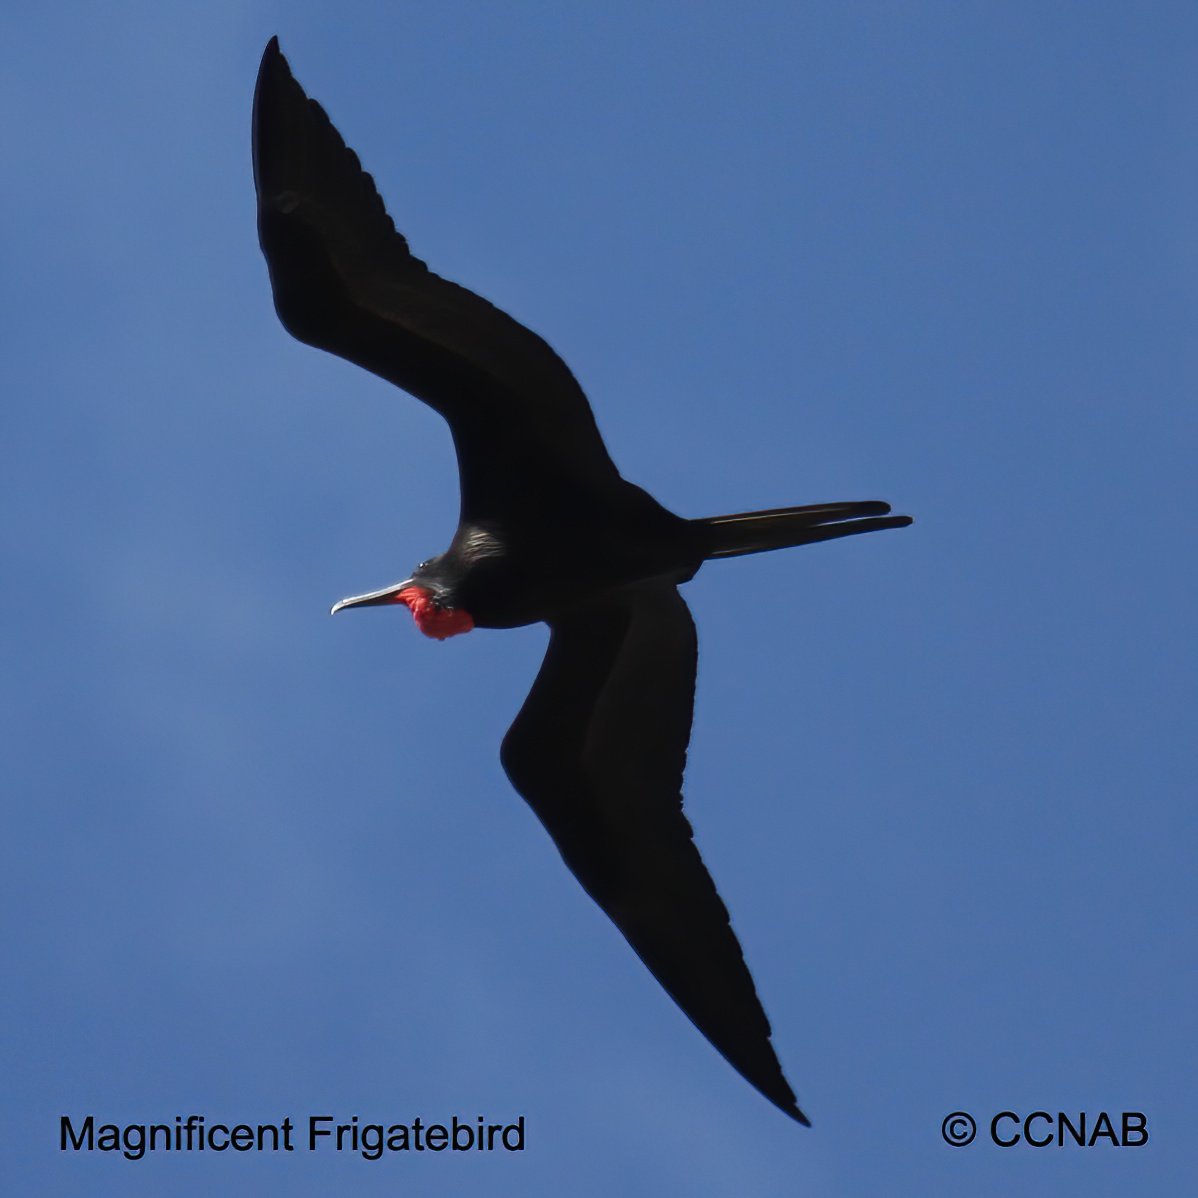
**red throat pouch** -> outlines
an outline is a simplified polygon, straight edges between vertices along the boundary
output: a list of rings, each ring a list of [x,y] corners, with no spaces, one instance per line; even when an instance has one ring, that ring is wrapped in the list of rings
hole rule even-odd
[[[440,640],[472,630],[475,624],[469,613],[460,609],[451,609],[438,607],[433,600],[431,591],[425,588],[413,586],[404,589],[396,595],[396,602],[406,604],[412,613],[419,631],[429,637]]]

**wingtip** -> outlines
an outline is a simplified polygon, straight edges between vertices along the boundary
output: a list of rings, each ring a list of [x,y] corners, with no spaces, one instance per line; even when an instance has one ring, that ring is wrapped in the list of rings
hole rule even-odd
[[[764,1088],[750,1078],[746,1077],[774,1106],[798,1123],[805,1127],[812,1127],[811,1122],[804,1112],[799,1107],[796,1096],[784,1077],[780,1075],[781,1085]]]
[[[307,104],[307,98],[295,80],[288,61],[279,48],[278,35],[271,37],[263,52],[255,86],[251,120],[251,149],[255,186],[262,204],[264,125],[270,134],[265,141],[277,141],[286,134],[288,108],[297,107],[296,94],[299,104]],[[281,123],[284,128],[282,135],[278,130]]]
[[[285,64],[286,60],[282,54],[280,49],[278,36],[274,35],[269,40],[264,50],[260,64],[260,71],[265,68],[276,59],[282,59]]]
[[[263,52],[258,73],[260,89],[264,78],[279,74],[290,80],[293,76],[288,59],[281,51],[278,36],[274,35],[269,40]]]

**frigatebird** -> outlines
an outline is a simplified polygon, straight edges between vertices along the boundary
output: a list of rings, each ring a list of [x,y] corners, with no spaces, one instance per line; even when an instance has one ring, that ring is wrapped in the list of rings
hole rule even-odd
[[[340,601],[333,609],[388,604],[407,605],[420,631],[439,640],[477,628],[508,628],[544,621],[552,632],[543,665],[500,750],[503,769],[550,834],[567,866],[686,1015],[745,1079],[786,1114],[808,1126],[770,1042],[771,1030],[724,905],[698,851],[682,807],[682,780],[692,721],[698,650],[693,620],[678,590],[707,561],[909,525],[881,501],[832,503],[700,519],[679,518],[618,473],[605,447],[586,397],[569,369],[543,339],[476,294],[431,272],[395,227],[372,181],[318,104],[302,91],[274,37],[263,55],[254,98],[253,155],[260,238],[281,323],[298,340],[336,354],[397,385],[441,414],[450,426],[460,472],[460,521],[451,545],[398,584]]]

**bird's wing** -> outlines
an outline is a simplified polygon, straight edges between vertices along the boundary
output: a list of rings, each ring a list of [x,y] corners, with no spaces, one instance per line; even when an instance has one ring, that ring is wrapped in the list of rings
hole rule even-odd
[[[618,478],[582,390],[566,365],[545,341],[481,297],[434,274],[410,252],[356,154],[347,147],[320,105],[306,96],[273,38],[262,58],[254,99],[253,152],[260,241],[269,266],[276,308],[284,326],[298,339],[353,361],[415,395],[449,420],[460,455],[485,454],[493,464],[506,441],[536,446],[578,478],[602,485]],[[510,455],[523,463],[528,453]]]
[[[789,1115],[806,1124],[770,1042],[771,1031],[725,907],[693,841],[693,831],[683,812],[681,786],[692,720],[697,658],[696,634],[690,612],[674,585],[657,582],[623,588],[551,622],[551,639],[542,668],[503,745],[502,761],[510,780],[544,824],[571,871],[622,932],[638,955],[699,1030],[752,1085]]]

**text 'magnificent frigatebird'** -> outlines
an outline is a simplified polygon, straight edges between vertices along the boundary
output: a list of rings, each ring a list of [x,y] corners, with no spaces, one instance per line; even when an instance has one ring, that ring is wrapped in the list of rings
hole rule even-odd
[[[421,632],[441,640],[477,627],[506,628],[544,621],[552,631],[544,663],[500,750],[505,773],[548,830],[566,864],[686,1015],[745,1079],[790,1117],[807,1124],[770,1043],[771,1030],[724,905],[701,858],[682,808],[681,786],[692,720],[698,648],[692,618],[678,590],[706,560],[788,547],[912,523],[879,501],[834,503],[702,519],[681,519],[621,477],[606,451],[585,395],[568,368],[544,340],[483,299],[429,271],[396,230],[372,181],[319,106],[304,94],[273,38],[262,59],[254,100],[253,149],[259,232],[279,317],[293,337],[356,363],[414,395],[443,416],[450,425],[460,471],[461,517],[450,547],[394,586],[341,601],[335,608],[399,603],[409,607]]]

